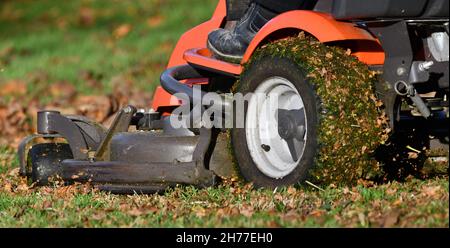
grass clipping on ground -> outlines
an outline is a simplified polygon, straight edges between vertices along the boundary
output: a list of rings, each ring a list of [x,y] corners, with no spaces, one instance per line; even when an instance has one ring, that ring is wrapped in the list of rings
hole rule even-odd
[[[318,129],[319,145],[319,152],[315,165],[310,173],[313,181],[323,184],[349,184],[354,183],[359,179],[369,179],[382,174],[382,169],[380,165],[373,157],[374,151],[388,139],[387,117],[381,108],[383,104],[375,97],[375,82],[377,75],[355,57],[351,55],[351,51],[336,47],[329,47],[302,33],[297,37],[293,37],[277,41],[264,46],[258,50],[252,60],[267,56],[285,57],[294,61],[306,72],[309,79],[321,101],[321,115]]]

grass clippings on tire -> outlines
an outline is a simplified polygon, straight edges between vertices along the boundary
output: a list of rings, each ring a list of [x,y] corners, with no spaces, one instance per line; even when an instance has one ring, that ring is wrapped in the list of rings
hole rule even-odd
[[[380,164],[373,158],[373,154],[377,147],[385,143],[389,136],[389,130],[387,126],[387,117],[381,108],[382,104],[375,96],[375,80],[377,80],[377,74],[369,70],[367,65],[359,61],[356,57],[352,56],[350,51],[337,47],[326,46],[313,38],[306,36],[302,33],[297,37],[293,37],[281,40],[265,45],[256,52],[251,60],[259,59],[266,56],[286,57],[296,62],[300,67],[305,69],[309,79],[314,86],[317,94],[321,101],[321,110],[320,123],[318,128],[319,144],[319,153],[316,159],[315,165],[310,173],[314,182],[325,184],[349,184],[354,183],[359,179],[370,179],[383,173]]]

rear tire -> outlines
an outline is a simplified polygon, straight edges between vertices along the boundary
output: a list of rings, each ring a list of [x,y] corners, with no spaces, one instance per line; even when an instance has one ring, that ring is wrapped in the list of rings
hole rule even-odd
[[[302,148],[300,140],[296,144],[297,157],[292,154],[289,149],[288,141],[282,139],[279,135],[273,139],[272,146],[264,144],[258,148],[259,143],[249,134],[249,122],[257,119],[250,117],[256,114],[252,110],[252,100],[245,107],[245,128],[234,128],[231,132],[231,142],[238,167],[240,173],[245,180],[251,182],[257,187],[267,187],[271,188],[282,186],[292,185],[305,180],[313,164],[318,151],[317,130],[319,119],[320,102],[312,84],[308,80],[303,69],[296,63],[288,58],[273,56],[275,57],[265,57],[254,60],[243,74],[236,91],[244,95],[248,93],[261,92],[261,87],[270,89],[272,86],[275,92],[277,87],[282,91],[279,102],[283,101],[282,96],[287,94],[290,102],[298,102],[297,105],[289,103],[291,109],[299,109],[303,105],[306,128]],[[276,119],[270,120],[260,118],[260,121],[276,121],[275,127],[283,124]],[[265,131],[258,130],[252,133],[257,135]],[[264,124],[259,123],[257,129],[263,129]],[[261,140],[268,140],[262,136]],[[291,161],[287,152],[291,154]]]
[[[245,110],[239,110],[245,114],[245,128],[231,130],[231,135],[234,154],[240,174],[247,180],[260,187],[272,187],[291,185],[302,181],[310,174],[309,180],[318,184],[355,184],[360,179],[373,179],[379,177],[383,172],[379,164],[374,158],[374,152],[380,145],[385,143],[389,136],[388,119],[381,107],[382,103],[376,98],[374,88],[377,77],[376,73],[369,70],[368,66],[342,48],[326,46],[313,38],[302,34],[298,36],[272,42],[257,50],[246,67],[236,88],[239,93],[245,94],[255,92],[267,93],[255,98],[251,97]],[[270,98],[275,98],[279,106],[274,107]],[[256,128],[250,129],[248,123],[256,123]],[[292,159],[289,163],[289,153]]]

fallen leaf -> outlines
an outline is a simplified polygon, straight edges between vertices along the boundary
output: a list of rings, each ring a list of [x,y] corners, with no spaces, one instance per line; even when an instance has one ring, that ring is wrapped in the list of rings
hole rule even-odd
[[[395,211],[395,210],[387,214],[383,221],[382,227],[389,228],[393,227],[398,223],[400,214],[399,211]]]
[[[10,183],[5,183],[3,188],[4,190],[5,191],[9,193],[13,192],[12,191],[12,184]]]
[[[45,200],[42,204],[42,208],[44,209],[48,209],[52,207],[53,205],[53,203],[51,201],[47,200]]]
[[[440,190],[442,188],[439,186],[426,186],[422,188],[422,193],[429,197],[430,197],[434,198]]]
[[[163,23],[164,19],[165,18],[161,15],[156,15],[154,16],[153,16],[147,19],[147,25],[152,28],[154,28],[159,26]]]
[[[131,25],[127,24],[122,24],[114,30],[113,35],[116,39],[119,39],[124,37],[131,31],[132,27]]]
[[[25,82],[18,80],[12,80],[0,85],[1,89],[0,94],[0,96],[16,96],[25,95],[27,92],[27,86],[25,83]]]
[[[94,24],[95,20],[95,11],[92,9],[87,7],[83,7],[79,9],[79,14],[78,19],[79,25],[84,26],[90,26]]]
[[[20,192],[24,192],[29,190],[29,188],[27,184],[25,183],[21,183],[23,184],[18,185],[16,189]]]
[[[48,90],[49,94],[54,98],[58,98],[63,99],[69,101],[77,94],[75,87],[71,84],[67,82],[57,82],[59,83],[54,83],[49,85]]]
[[[8,174],[10,176],[15,176],[19,175],[20,168],[15,168],[11,170]]]
[[[297,191],[295,187],[290,186],[289,188],[288,186],[287,193],[290,194],[295,194]]]
[[[366,225],[366,216],[362,213],[358,213],[358,218],[361,225],[364,226]]]
[[[200,206],[196,206],[192,209],[193,211],[197,217],[205,217],[206,215],[206,210],[202,207]]]
[[[408,159],[417,159],[419,157],[418,153],[414,152],[408,152]]]
[[[127,213],[130,215],[135,217],[140,216],[144,214],[144,210],[143,212],[142,210],[137,208],[134,208],[130,210]]]
[[[294,221],[299,220],[301,219],[299,214],[297,212],[293,211],[290,211],[283,216],[283,220],[291,222]]]
[[[73,104],[77,107],[77,114],[85,116],[90,119],[100,122],[104,121],[108,117],[110,116],[112,111],[111,107],[112,107],[110,99],[108,96],[78,96]]]
[[[347,56],[350,56],[352,53],[351,49],[347,49],[345,53]]]
[[[252,217],[254,213],[254,208],[251,206],[247,206],[243,208],[240,211],[240,213],[246,217]]]
[[[103,212],[97,212],[99,213],[94,213],[96,214],[92,215],[91,219],[96,220],[103,220],[106,216],[107,215]]]
[[[310,213],[311,216],[318,217],[320,217],[326,212],[323,210],[318,209],[320,210],[315,210]]]

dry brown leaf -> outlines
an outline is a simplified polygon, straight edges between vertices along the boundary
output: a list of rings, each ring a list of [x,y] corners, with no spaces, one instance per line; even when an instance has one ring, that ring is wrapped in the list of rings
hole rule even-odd
[[[147,25],[152,28],[154,28],[159,26],[163,23],[164,19],[164,16],[158,15],[154,15],[156,16],[153,16],[147,19]]]
[[[8,174],[10,176],[15,176],[19,175],[20,168],[15,168],[11,170]]]
[[[22,183],[18,185],[16,189],[17,189],[17,191],[21,192],[25,192],[29,190],[30,189],[28,185],[25,183],[27,182],[23,183]]]
[[[71,100],[76,94],[77,93],[75,87],[67,82],[57,82],[59,83],[54,83],[49,86],[48,91],[51,97],[56,98],[58,98],[66,100]]]
[[[400,214],[400,212],[394,210],[387,214],[383,221],[382,227],[390,228],[395,226],[395,224],[397,224],[399,220]]]
[[[192,208],[192,210],[198,218],[199,217],[205,217],[206,215],[206,211],[203,207],[199,206],[196,206]]]
[[[98,122],[101,122],[111,115],[112,109],[110,98],[107,96],[78,96],[73,105],[77,106],[77,113]]]
[[[317,209],[319,210],[314,210],[309,214],[312,216],[317,217],[321,217],[324,213],[325,215],[325,211],[323,210]]]
[[[429,197],[435,198],[434,197],[438,196],[438,194],[437,194],[441,189],[441,187],[439,186],[426,186],[422,188],[422,193]]]
[[[298,190],[294,187],[290,186],[290,188],[289,186],[287,190],[288,194],[295,194],[297,191]]]
[[[5,192],[11,193],[12,191],[12,184],[8,182],[4,184],[3,189]]]
[[[140,216],[144,214],[144,211],[140,209],[136,208],[134,208],[130,210],[127,213],[130,215],[135,217]]]
[[[351,49],[347,49],[345,53],[347,56],[350,56],[352,53]]]
[[[408,159],[417,159],[419,157],[418,153],[414,152],[408,152]]]
[[[94,213],[96,214],[92,215],[91,219],[96,220],[103,220],[106,216],[107,215],[103,212],[97,212],[99,213]]]
[[[246,217],[252,217],[254,213],[254,208],[251,206],[247,206],[243,207],[240,211],[240,213]]]
[[[88,7],[83,7],[79,9],[79,14],[78,19],[79,25],[84,26],[90,26],[94,24],[96,16],[95,15],[95,11],[92,9]]]
[[[54,204],[50,201],[46,200],[42,203],[42,208],[44,209],[48,209],[52,207],[53,205]]]
[[[25,82],[18,80],[11,80],[1,85],[0,97],[1,96],[16,96],[25,95],[27,92],[27,86]]]
[[[287,213],[283,216],[283,219],[286,221],[290,221],[290,222],[298,220],[302,219],[301,218],[301,216],[295,211],[291,211]]]
[[[130,24],[122,24],[113,31],[113,36],[117,39],[123,38],[124,37],[131,31],[132,27]]]

